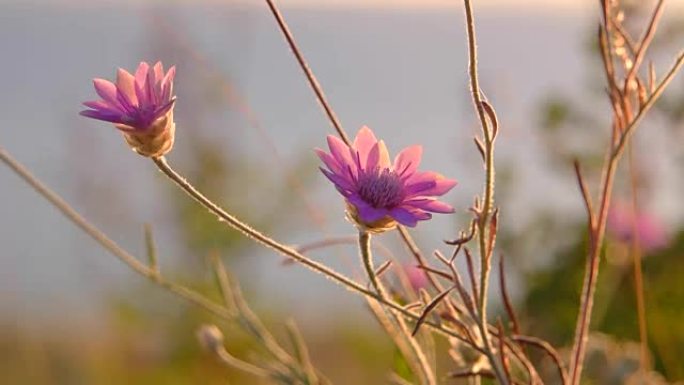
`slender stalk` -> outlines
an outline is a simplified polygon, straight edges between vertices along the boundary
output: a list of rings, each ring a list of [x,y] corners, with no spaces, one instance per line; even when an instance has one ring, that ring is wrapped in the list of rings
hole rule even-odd
[[[415,373],[424,379],[423,383],[430,385],[437,385],[435,375],[421,347],[416,340],[411,334],[403,317],[395,315],[391,312],[387,312],[389,317],[394,319],[401,333],[399,338],[403,338],[407,341],[412,353],[414,354],[417,362],[417,367],[420,373]],[[389,297],[386,289],[378,277],[373,263],[371,247],[371,235],[368,231],[359,230],[359,249],[362,261],[372,286],[380,298],[386,301]]]
[[[371,235],[369,232],[361,230],[359,233],[359,248],[362,261],[363,264],[371,284],[375,291],[382,297],[386,298],[387,294],[384,288],[376,274],[372,259],[371,244]]]
[[[487,239],[491,230],[487,228],[494,203],[494,182],[495,178],[494,163],[494,134],[490,129],[481,97],[477,69],[477,50],[475,26],[471,0],[464,0],[469,57],[469,74],[472,99],[482,128],[484,140],[485,184],[484,188],[482,209],[479,213],[478,232],[481,265],[480,278],[479,315],[478,326],[483,342],[485,352],[498,380],[502,384],[508,384],[509,382],[499,361],[494,354],[487,324],[487,302],[489,275],[491,268],[491,250],[489,250]]]
[[[593,236],[583,285],[582,300],[575,335],[571,367],[571,385],[578,385],[580,379],[583,363],[588,335],[589,324],[594,302],[594,295],[599,272],[600,252],[605,233],[606,219],[612,193],[613,181],[617,162],[614,160],[610,160],[604,174],[600,208],[595,231],[595,235]]]
[[[645,373],[650,366],[648,350],[648,341],[646,311],[642,265],[642,250],[637,226],[638,200],[638,175],[635,163],[633,146],[631,143],[628,147],[628,165],[630,180],[630,185],[632,202],[632,221],[631,225],[632,229],[631,250],[631,254],[633,258],[633,275],[635,286],[635,293],[637,309],[640,341],[640,370]]]
[[[340,137],[347,145],[352,145],[345,131],[335,113],[328,102],[324,92],[297,45],[293,36],[287,24],[278,8],[273,0],[266,0],[269,7],[278,24],[283,35],[297,60],[309,83],[317,98],[324,110],[328,118]]]

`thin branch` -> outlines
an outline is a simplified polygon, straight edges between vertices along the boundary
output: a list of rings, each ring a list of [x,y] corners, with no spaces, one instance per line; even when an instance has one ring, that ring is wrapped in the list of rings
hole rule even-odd
[[[465,247],[464,251],[466,258],[467,269],[473,295],[474,300],[479,304],[479,290],[477,282],[475,275],[473,259],[469,248]]]
[[[574,160],[573,165],[577,180],[578,185],[580,189],[587,213],[589,225],[589,232],[590,236],[593,234],[595,223],[594,211],[590,193],[587,186],[582,173],[580,164],[578,160]]]
[[[634,130],[639,124],[646,114],[655,103],[677,73],[684,63],[684,52],[681,52],[678,56],[674,63],[666,75],[653,92],[638,113],[624,131],[610,158],[615,159],[619,158],[623,151],[628,140],[632,135]]]
[[[237,307],[229,278],[218,251],[214,251],[209,254],[209,261],[211,265],[217,285],[221,293],[225,305],[228,310],[237,314]]]
[[[221,347],[214,352],[214,353],[219,360],[226,365],[253,375],[258,377],[262,377],[267,378],[271,376],[269,372],[250,363],[239,359],[229,353],[225,348],[221,346]]]
[[[273,0],[266,0],[269,7],[278,24],[281,31],[289,46],[297,60],[309,83],[317,98],[324,110],[328,118],[342,140],[349,146],[351,143],[346,133],[333,110],[328,102],[326,97],[321,87],[297,45],[289,28],[281,13]]]
[[[147,222],[144,226],[144,234],[146,247],[146,251],[148,259],[148,266],[151,271],[156,274],[160,274],[156,245],[154,239],[152,230],[152,226]]]
[[[463,285],[461,280],[460,275],[454,266],[453,262],[446,259],[440,252],[436,250],[434,254],[440,261],[450,269],[451,275],[450,279],[453,283],[459,294],[465,306],[473,320],[477,321],[478,317],[476,311],[475,304],[472,298],[468,294]]]
[[[629,51],[633,57],[636,53],[636,44],[631,36],[628,31],[626,31],[622,24],[614,19],[612,17],[609,21],[612,27],[614,27],[619,36],[624,40],[625,44]]]
[[[381,277],[387,270],[392,264],[393,261],[391,260],[387,260],[376,269],[375,274],[377,277]]]
[[[434,297],[425,307],[418,320],[417,321],[411,334],[412,336],[416,335],[426,318],[435,307],[454,289],[454,285],[446,290]]]
[[[520,335],[515,334],[511,337],[514,341],[532,346],[540,349],[544,351],[553,361],[558,368],[559,376],[563,385],[568,384],[569,382],[568,376],[567,372],[564,367],[562,358],[561,358],[559,353],[547,342],[536,337]]]
[[[652,41],[656,31],[658,23],[663,11],[664,0],[659,0],[653,12],[647,28],[643,36],[640,40],[640,43],[635,56],[633,65],[625,79],[624,88],[625,95],[626,94],[645,56],[645,54]]]
[[[286,329],[295,350],[296,356],[304,372],[308,384],[316,384],[318,381],[318,375],[316,370],[312,363],[309,350],[299,329],[294,321],[290,319],[286,323]]]
[[[456,371],[448,373],[448,377],[453,378],[462,378],[475,377],[496,378],[492,372],[488,370],[472,370],[468,370],[460,371]]]
[[[477,229],[477,221],[473,220],[470,227],[469,231],[467,235],[463,235],[456,239],[452,240],[445,240],[444,242],[449,245],[455,246],[459,246],[469,242],[473,239],[476,233]]]
[[[520,328],[518,320],[513,306],[508,293],[506,282],[504,264],[504,256],[505,255],[501,254],[499,260],[499,266],[500,288],[502,297],[507,314],[510,320],[512,325],[512,329],[515,334],[520,334]]]
[[[349,245],[357,245],[358,238],[354,236],[344,236],[342,237],[332,237],[308,243],[294,246],[294,249],[303,254],[314,250],[326,248],[331,246],[349,244]],[[380,242],[376,241],[373,245],[373,247],[384,256],[388,258],[393,258],[394,256],[392,252],[384,245]]]
[[[502,366],[507,379],[512,382],[510,364],[506,355],[505,350],[506,346],[505,341],[505,337],[503,325],[499,317],[497,325],[499,333],[499,339],[498,337],[499,347],[499,353],[501,360]]]

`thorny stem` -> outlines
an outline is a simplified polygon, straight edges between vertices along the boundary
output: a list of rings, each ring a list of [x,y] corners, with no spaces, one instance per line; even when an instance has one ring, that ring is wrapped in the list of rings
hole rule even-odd
[[[498,380],[502,384],[508,384],[509,382],[500,363],[494,354],[487,326],[487,300],[489,276],[491,265],[491,252],[487,244],[488,231],[487,227],[494,202],[494,134],[490,129],[481,98],[477,70],[477,50],[475,26],[471,0],[464,0],[467,32],[468,38],[470,84],[473,102],[481,124],[484,138],[485,182],[483,202],[478,224],[478,232],[481,266],[479,306],[479,316],[478,325],[484,346],[484,350],[490,362]]]
[[[249,238],[286,256],[291,258],[312,270],[325,276],[351,290],[367,297],[372,298],[391,308],[395,311],[410,319],[417,320],[420,315],[407,310],[400,305],[388,299],[384,299],[351,279],[320,263],[313,260],[290,247],[276,241],[244,223],[224,210],[192,186],[189,182],[170,167],[164,157],[152,159],[159,169],[174,183],[193,199],[218,217],[220,221],[239,231]],[[432,321],[426,321],[425,324],[441,334],[459,339],[465,342],[470,343],[461,334],[454,330]]]
[[[410,333],[405,321],[401,316],[397,316],[388,311],[388,316],[395,319],[402,336],[407,342],[411,351],[415,356],[420,373],[415,373],[425,380],[426,385],[436,385],[436,380],[432,369],[421,347],[416,340]],[[366,271],[372,287],[381,299],[386,300],[389,298],[387,291],[377,275],[373,262],[371,247],[371,233],[360,229],[359,234],[359,249],[363,265]]]
[[[0,160],[8,166],[37,192],[53,205],[65,216],[92,238],[105,249],[111,253],[137,273],[148,279],[152,282],[224,319],[229,320],[233,319],[233,315],[224,307],[211,302],[200,294],[192,290],[164,279],[155,268],[146,266],[112,240],[105,234],[85,219],[58,195],[32,175],[30,171],[17,161],[7,152],[0,147]]]
[[[599,270],[600,252],[603,240],[615,173],[618,163],[625,148],[635,129],[662,93],[684,62],[684,54],[680,54],[675,63],[667,74],[620,136],[616,145],[612,147],[607,155],[607,163],[602,180],[601,200],[587,263],[587,269],[585,274],[579,314],[576,327],[570,372],[571,378],[571,385],[579,385],[585,353],[589,327],[593,306],[593,302]]]

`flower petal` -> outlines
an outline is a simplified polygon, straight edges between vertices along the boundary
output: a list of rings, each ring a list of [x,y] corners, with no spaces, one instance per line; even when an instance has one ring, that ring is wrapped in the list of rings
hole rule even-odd
[[[410,227],[415,227],[419,220],[425,220],[429,219],[433,216],[428,213],[419,210],[401,206],[395,208],[390,211],[390,216],[403,225]]]
[[[406,181],[406,192],[407,196],[438,196],[446,194],[449,191],[457,184],[457,181],[446,178],[440,174],[433,172],[417,172]]]
[[[111,105],[107,102],[102,100],[98,101],[89,101],[83,102],[83,105],[92,109],[108,112],[117,113],[121,113],[121,111],[116,107]]]
[[[135,90],[135,78],[130,73],[123,69],[119,68],[117,72],[117,81],[116,85],[118,89],[123,95],[123,96],[128,103],[133,106],[137,106],[138,102]]]
[[[411,184],[405,186],[404,191],[406,197],[408,198],[416,196],[428,196],[424,192],[432,189],[436,186],[436,182],[433,180],[426,180],[415,183]]]
[[[328,169],[334,173],[340,174],[342,170],[339,164],[335,158],[321,149],[316,149],[314,150],[321,161],[325,164]]]
[[[137,108],[136,106],[132,105],[130,100],[127,97],[121,90],[117,90],[117,99],[122,107],[122,109],[125,114],[130,115],[134,114]]]
[[[153,68],[154,74],[154,83],[158,83],[162,80],[164,76],[164,72],[163,65],[161,61],[157,61],[154,66]]]
[[[353,194],[346,199],[357,208],[358,216],[363,222],[370,223],[377,221],[389,215],[389,210],[382,208],[377,208],[373,207],[357,195]]]
[[[360,163],[362,168],[365,168],[367,159],[372,147],[378,142],[374,134],[370,128],[364,125],[358,132],[354,140],[353,144],[353,148],[357,150],[359,154]]]
[[[453,207],[443,202],[437,200],[433,198],[416,198],[404,202],[404,205],[408,205],[422,210],[438,213],[452,213],[455,211]]]
[[[357,163],[352,158],[351,152],[353,152],[343,141],[336,137],[328,134],[327,138],[327,142],[332,155],[336,159],[342,170],[349,174],[350,178],[356,178],[358,174],[358,170]]]
[[[161,106],[156,110],[154,112],[155,119],[163,116],[167,114],[166,113],[173,108],[176,99],[174,98],[165,104]]]
[[[163,87],[162,89],[163,83],[164,73],[163,64],[159,60],[153,68],[154,75],[152,81],[153,88],[155,96],[156,103],[163,103],[162,95],[163,97]]]
[[[422,155],[422,146],[418,145],[413,145],[402,150],[396,157],[394,161],[394,170],[401,178],[408,178],[415,173],[420,163]]]
[[[135,75],[135,81],[137,85],[141,88],[144,88],[144,86],[149,70],[149,64],[145,61],[141,62],[136,70]]]
[[[319,168],[322,172],[336,187],[345,197],[350,194],[354,191],[355,187],[353,181],[349,180],[345,175],[341,174],[337,174],[333,172],[326,170],[321,167]]]
[[[147,98],[149,105],[155,105],[159,103],[158,96],[155,91],[154,86],[154,76],[155,76],[153,71],[148,71],[143,89]]]
[[[117,98],[117,87],[113,83],[109,81],[104,79],[97,78],[93,80],[94,87],[98,95],[107,102],[111,105],[117,108],[121,108],[121,104],[119,102]]]
[[[164,77],[162,81],[162,100],[169,100],[173,95],[173,84],[175,76],[176,71],[176,67],[172,66]]]
[[[84,110],[78,113],[83,116],[95,119],[115,123],[121,123],[121,115],[113,113],[109,111],[89,110]]]
[[[373,169],[377,167],[382,170],[390,168],[390,160],[388,151],[383,141],[381,139],[373,146],[368,156],[366,165],[364,169],[367,170]]]
[[[139,108],[143,108],[144,105],[146,107],[150,105],[151,101],[145,90],[146,90],[144,81],[142,85],[137,82],[137,79],[134,86],[135,90],[136,96],[138,100],[138,104]]]

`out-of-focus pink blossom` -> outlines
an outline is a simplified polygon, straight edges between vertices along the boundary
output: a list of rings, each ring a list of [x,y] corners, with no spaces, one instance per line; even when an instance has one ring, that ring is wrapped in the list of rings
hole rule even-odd
[[[419,268],[415,264],[411,263],[407,263],[402,266],[405,274],[412,288],[417,293],[419,289],[427,287],[428,283],[428,278],[424,270]]]
[[[667,246],[669,242],[669,237],[665,226],[660,219],[648,212],[640,211],[635,213],[630,205],[620,202],[612,205],[608,215],[608,231],[610,236],[619,241],[627,243],[632,242],[635,228],[638,238],[639,244],[644,252],[652,252]]]

